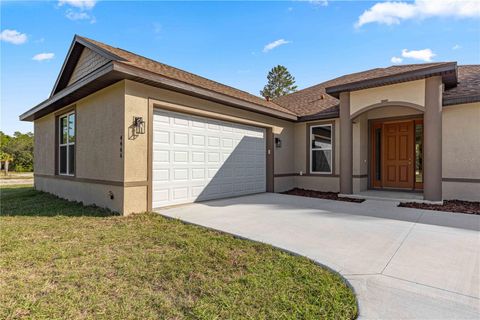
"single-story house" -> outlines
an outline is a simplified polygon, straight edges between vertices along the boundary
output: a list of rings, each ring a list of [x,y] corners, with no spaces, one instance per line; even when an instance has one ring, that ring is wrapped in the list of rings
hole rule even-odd
[[[424,200],[437,201],[449,199],[480,200],[480,65],[459,65],[455,62],[441,62],[394,66],[345,75],[274,100],[267,100],[248,93],[106,44],[79,36],[75,36],[50,97],[20,116],[21,120],[34,122],[35,146],[34,156],[35,188],[69,199],[109,208],[124,214],[184,203],[263,192],[281,192],[295,187],[353,195],[368,189],[390,189],[422,192]]]

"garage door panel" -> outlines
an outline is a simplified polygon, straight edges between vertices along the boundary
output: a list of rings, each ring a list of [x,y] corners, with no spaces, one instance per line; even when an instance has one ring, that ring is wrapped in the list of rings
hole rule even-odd
[[[208,139],[208,147],[212,147],[216,148],[220,147],[220,138],[218,137],[209,136]]]
[[[152,176],[154,181],[163,182],[168,182],[170,179],[170,170],[168,169],[155,169],[154,167]]]
[[[206,158],[205,156],[205,152],[201,151],[192,151],[191,154],[192,163],[197,163],[202,164],[204,163]]]
[[[152,207],[156,207],[261,192],[266,192],[266,177],[265,130],[260,128],[172,112],[156,110],[154,114],[153,160]]]
[[[206,141],[206,136],[201,134],[192,134],[191,137],[191,145],[194,147],[205,147]]]
[[[170,142],[170,134],[168,131],[160,130],[155,130],[154,133],[154,141],[152,141],[156,144],[161,144],[161,143],[165,144],[169,144]]]

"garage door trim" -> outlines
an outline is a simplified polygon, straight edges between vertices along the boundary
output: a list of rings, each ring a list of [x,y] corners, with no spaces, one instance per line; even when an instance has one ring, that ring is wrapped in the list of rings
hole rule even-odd
[[[148,183],[147,190],[147,210],[151,212],[153,201],[153,126],[154,110],[170,111],[212,119],[253,126],[265,129],[266,133],[265,140],[266,138],[266,192],[274,192],[274,157],[273,134],[272,127],[253,124],[249,120],[244,121],[240,118],[224,114],[223,116],[220,114],[216,115],[209,112],[209,115],[204,115],[202,110],[192,108],[161,101],[149,98],[148,107],[148,123],[147,142],[148,146],[147,155],[147,179]]]

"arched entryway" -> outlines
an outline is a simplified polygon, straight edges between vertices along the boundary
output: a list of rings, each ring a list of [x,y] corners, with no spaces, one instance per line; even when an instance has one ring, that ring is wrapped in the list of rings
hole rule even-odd
[[[371,189],[393,189],[423,192],[423,120],[424,106],[396,101],[395,102],[383,103],[367,106],[351,116],[353,129],[353,191],[357,193]]]
[[[352,111],[350,104],[350,92],[340,92],[340,189],[342,194],[352,194],[357,191],[373,188],[409,190],[423,190],[424,199],[434,201],[442,200],[441,183],[441,167],[442,157],[441,148],[442,142],[441,117],[442,105],[441,101],[440,78],[431,77],[426,80],[424,105],[401,101],[384,101],[379,97],[380,103],[363,106],[354,105]],[[397,110],[404,110],[403,114]]]

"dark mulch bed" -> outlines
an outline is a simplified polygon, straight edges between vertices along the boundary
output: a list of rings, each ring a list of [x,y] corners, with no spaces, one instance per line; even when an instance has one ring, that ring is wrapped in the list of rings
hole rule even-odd
[[[416,203],[412,202],[400,203],[398,207],[404,207],[421,209],[441,211],[457,212],[460,213],[475,214],[480,215],[480,202],[465,201],[457,200],[445,200],[443,205],[436,204]]]
[[[319,191],[309,190],[299,188],[295,188],[288,191],[282,192],[284,194],[300,196],[325,199],[342,201],[360,203],[366,200],[363,199],[356,199],[343,197],[339,197],[338,194],[340,193],[332,192],[323,192]]]

